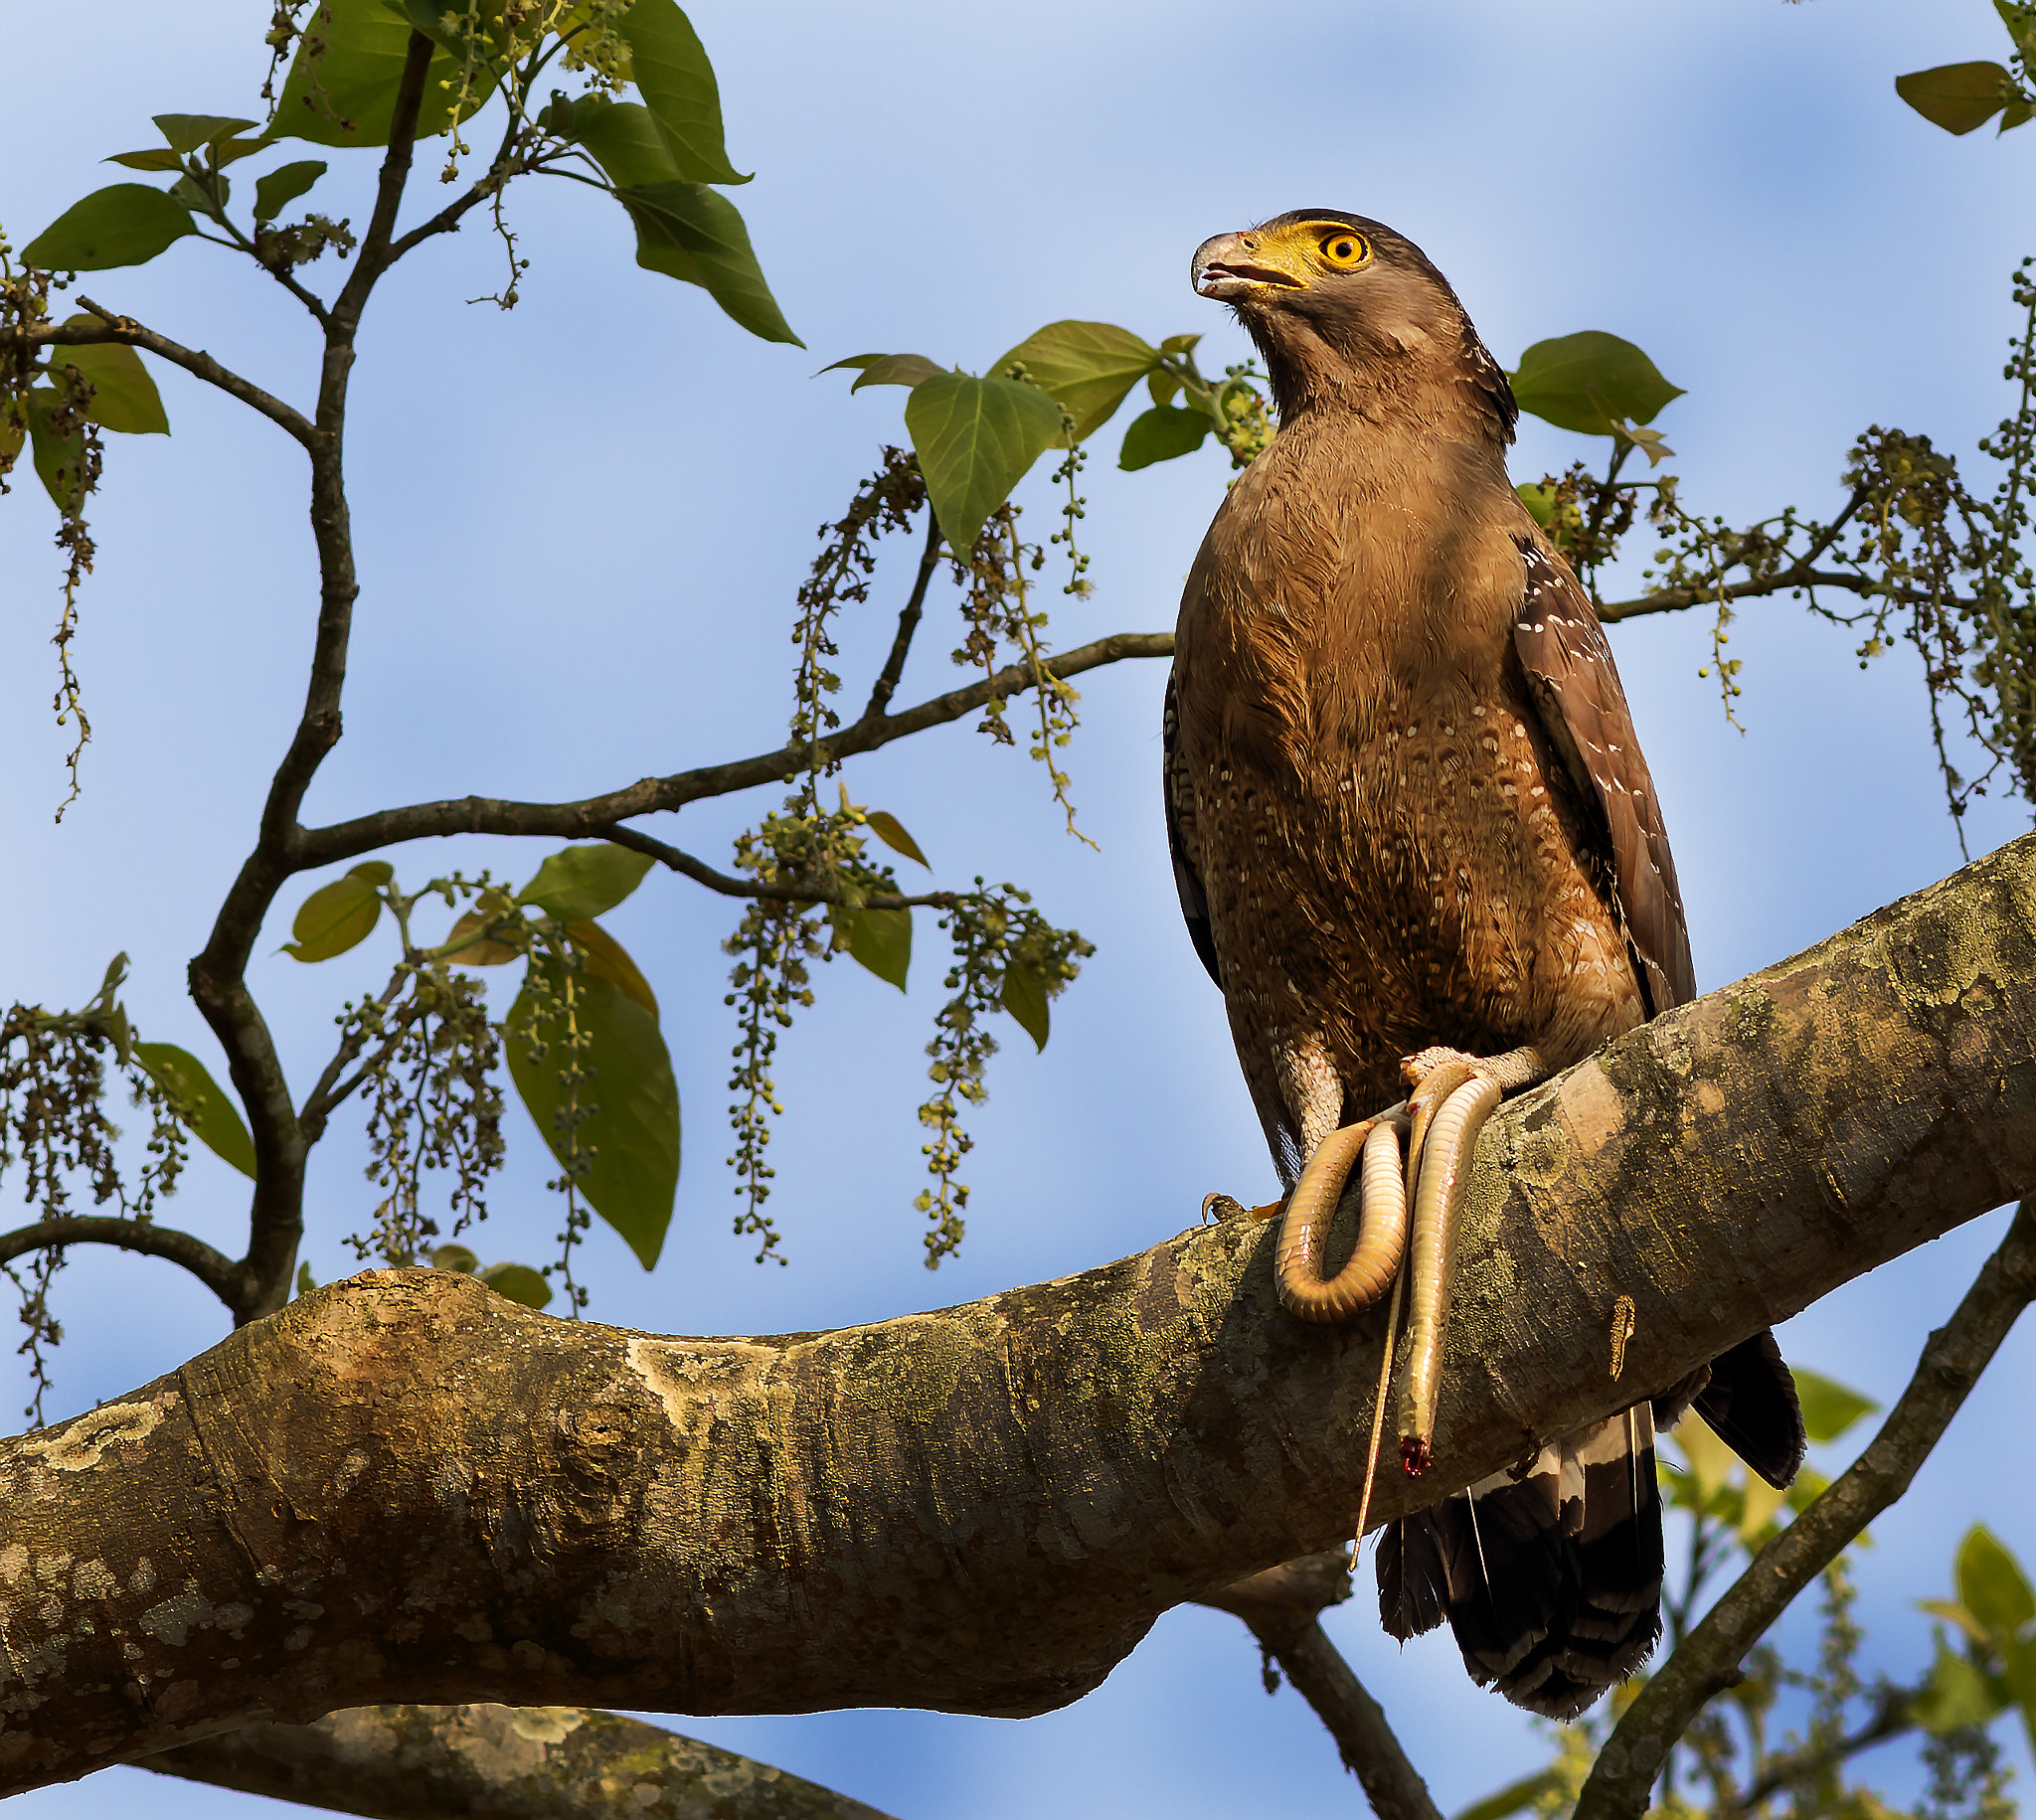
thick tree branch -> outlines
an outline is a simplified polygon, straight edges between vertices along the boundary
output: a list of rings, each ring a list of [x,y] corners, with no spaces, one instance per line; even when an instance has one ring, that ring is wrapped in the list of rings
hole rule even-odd
[[[19,339],[31,346],[68,346],[118,343],[145,350],[220,390],[273,421],[306,447],[311,447],[316,432],[311,422],[294,409],[220,364],[206,352],[185,347],[127,317],[114,314],[81,294],[80,306],[102,320],[96,325],[56,326],[19,332]]]
[[[75,1216],[34,1223],[0,1236],[0,1262],[32,1252],[82,1243],[97,1243],[171,1261],[188,1270],[232,1308],[240,1282],[236,1262],[197,1238],[151,1221],[102,1216]]]
[[[2025,1201],[2001,1245],[1989,1258],[1947,1326],[1932,1335],[1910,1385],[1877,1435],[1842,1476],[1757,1557],[1628,1708],[1601,1752],[1579,1800],[1575,1820],[1628,1820],[1643,1813],[1665,1756],[1708,1701],[1732,1684],[1741,1660],[1794,1598],[1881,1513],[1903,1494],[2036,1290],[2036,1207]]]
[[[474,796],[410,805],[303,832],[294,846],[297,870],[310,870],[403,842],[459,833],[576,838],[608,837],[614,823],[793,777],[806,766],[805,746],[786,746],[752,757],[654,778],[576,802],[534,803]],[[992,697],[1014,698],[1033,688],[1037,681],[1030,664],[1013,664],[990,677],[888,716],[862,719],[826,739],[827,753],[836,760],[875,749],[934,726],[950,723],[984,707]],[[1063,679],[1124,660],[1171,656],[1174,639],[1169,633],[1117,633],[1054,658],[1053,671]]]
[[[240,1321],[270,1311],[286,1300],[302,1227],[302,1197],[308,1141],[294,1110],[273,1038],[244,978],[254,942],[276,894],[293,872],[302,802],[319,765],[341,737],[341,709],[353,611],[359,588],[344,482],[344,426],[355,334],[376,279],[388,264],[390,243],[411,166],[416,127],[432,50],[429,38],[412,31],[371,221],[350,275],[326,318],[311,463],[309,515],[320,572],[320,603],[304,709],[265,798],[257,842],[222,903],[207,944],[187,969],[192,998],[228,1056],[231,1079],[245,1108],[258,1168],[235,1313]]]
[[[1052,1709],[1093,1689],[1167,1607],[1344,1539],[1357,1497],[1384,1311],[1330,1329],[1292,1321],[1276,1304],[1269,1227],[1243,1220],[1189,1231],[1119,1263],[950,1309],[823,1335],[672,1340],[533,1314],[465,1276],[424,1270],[373,1271],[298,1299],[161,1381],[60,1427],[0,1444],[0,1658],[19,1679],[0,1737],[0,1789],[31,1787],[261,1719],[303,1723],[344,1706],[484,1700],[711,1713],[898,1704],[1012,1716]],[[1378,1487],[1379,1522],[1517,1460],[1542,1440],[1672,1386],[1699,1362],[1928,1239],[2036,1186],[2036,835],[1786,962],[1673,1012],[1502,1109],[1483,1133],[1465,1203],[1434,1470]]]
[[[1381,1710],[1319,1625],[1318,1612],[1351,1596],[1349,1553],[1339,1549],[1280,1565],[1202,1597],[1198,1602],[1235,1614],[1247,1624],[1262,1648],[1313,1710],[1335,1741],[1344,1764],[1357,1775],[1378,1820],[1442,1820],[1421,1775],[1409,1759]]]
[[[377,1820],[444,1820],[448,1815],[485,1814],[491,1820],[888,1820],[879,1810],[770,1766],[620,1715],[579,1708],[388,1706],[348,1710],[303,1727],[259,1723],[139,1760],[138,1766],[181,1778]]]

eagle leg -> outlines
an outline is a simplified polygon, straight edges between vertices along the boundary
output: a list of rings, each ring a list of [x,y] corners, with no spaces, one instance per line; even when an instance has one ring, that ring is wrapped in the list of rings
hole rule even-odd
[[[1542,1055],[1529,1046],[1492,1059],[1476,1059],[1448,1049],[1432,1049],[1408,1060],[1404,1073],[1417,1089],[1408,1103],[1413,1115],[1408,1167],[1415,1180],[1408,1269],[1410,1300],[1408,1367],[1402,1385],[1398,1427],[1403,1471],[1418,1477],[1431,1462],[1446,1308],[1447,1277],[1454,1227],[1479,1130],[1506,1091],[1536,1082],[1550,1072]]]
[[[1408,1216],[1406,1190],[1400,1162],[1399,1138],[1407,1123],[1404,1104],[1353,1125],[1333,1130],[1314,1149],[1286,1201],[1275,1253],[1275,1281],[1282,1305],[1297,1318],[1318,1322],[1339,1322],[1375,1302],[1393,1280],[1405,1250]],[[1324,1279],[1318,1258],[1350,1173],[1360,1156],[1359,1236],[1351,1256],[1334,1276]]]

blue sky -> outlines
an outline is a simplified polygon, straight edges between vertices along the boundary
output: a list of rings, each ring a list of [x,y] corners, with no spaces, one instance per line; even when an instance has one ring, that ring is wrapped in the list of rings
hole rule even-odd
[[[1409,233],[1449,275],[1502,362],[1540,338],[1599,327],[1636,340],[1687,394],[1660,415],[1691,507],[1732,516],[1832,508],[1845,446],[1871,422],[1923,431],[1961,454],[2002,414],[2008,270],[2029,248],[2028,135],[1951,140],[1895,100],[1895,74],[2006,49],[1988,6],[1825,0],[1264,5],[753,6],[710,0],[692,13],[720,71],[743,212],[803,351],[751,341],[696,292],[634,269],[619,211],[567,184],[512,200],[530,268],[513,314],[464,301],[499,285],[499,250],[477,227],[423,251],[386,283],[361,344],[352,434],[353,502],[364,579],[345,740],[309,804],[320,820],[442,793],[565,796],[775,745],[788,708],[786,630],[813,535],[900,428],[901,391],[848,392],[822,364],[862,350],[910,350],[972,368],[1057,317],[1205,333],[1205,369],[1246,352],[1226,314],[1190,294],[1186,258],[1206,235],[1301,205],[1360,209]],[[878,1319],[1099,1264],[1178,1231],[1211,1187],[1259,1198],[1272,1181],[1216,1000],[1177,925],[1156,796],[1158,665],[1092,674],[1070,766],[1094,852],[1066,839],[1038,768],[956,726],[851,765],[852,792],[901,816],[948,884],[1011,877],[1099,943],[1043,1057],[1009,1043],[975,1129],[968,1244],[934,1279],[921,1268],[917,1192],[925,1038],[940,1000],[934,931],[925,925],[909,997],[844,964],[782,1047],[775,1200],[790,1266],[759,1270],[729,1229],[724,936],[734,908],[681,882],[655,879],[611,920],[659,991],[686,1109],[687,1166],[664,1263],[647,1277],[604,1231],[591,1244],[595,1317],[667,1332],[775,1332]],[[10,997],[75,1005],[125,948],[137,1025],[219,1061],[180,988],[294,716],[313,603],[297,450],[238,408],[173,373],[161,380],[174,437],[114,440],[77,653],[95,727],[83,799],[57,829],[62,743],[49,718],[54,514],[31,481],[0,508],[0,573],[9,577],[0,717],[12,889],[0,902]],[[1898,654],[1861,673],[1848,636],[1778,600],[1742,616],[1744,737],[1723,724],[1693,615],[1621,626],[1613,639],[1674,835],[1703,984],[1722,985],[1953,869],[1959,854],[1930,767],[1917,670]],[[1231,1618],[1183,1609],[1077,1708],[1023,1724],[895,1712],[691,1722],[686,1728],[908,1815],[1344,1813],[1360,1798],[1295,1696],[1265,1697],[1250,1640]],[[0,0],[0,22],[38,58],[0,122],[0,216],[17,245],[113,172],[96,158],[150,141],[152,111],[251,111],[266,7],[73,0],[54,39],[44,11]],[[2036,1563],[2036,1525],[1993,1424],[2016,1431],[2032,1342],[2016,1335],[1861,1567],[1875,1660],[1906,1676],[1928,1655],[1913,1597],[1944,1591],[1954,1537],[1978,1517]],[[1084,480],[1096,596],[1055,613],[1057,642],[1164,625],[1225,474],[1215,453],[1124,476],[1108,429]],[[1328,1623],[1451,1810],[1537,1761],[1525,1720],[1468,1686],[1445,1638],[1398,1651],[1357,1600]],[[92,274],[81,288],[306,402],[310,327],[266,280],[193,241],[139,271]],[[130,1389],[217,1339],[219,1311],[162,1266],[94,1255],[65,1273],[59,1410]],[[1790,1355],[1888,1400],[2001,1229],[1997,1215],[1828,1298],[1783,1334]],[[318,969],[267,955],[254,975],[298,1085],[317,1071],[340,999],[381,980],[390,954],[374,944]],[[264,1804],[117,1772],[27,1798],[25,1814],[239,1813]],[[483,1254],[543,1259],[554,1227],[536,1136],[519,1112]],[[341,1240],[371,1209],[355,1124],[317,1160],[307,1255],[321,1281],[350,1267]],[[394,855],[407,883],[456,865],[525,878],[552,844],[457,841]],[[201,1156],[169,1215],[225,1244],[244,1217],[238,1178]],[[868,684],[908,578],[900,550],[842,644],[849,695]],[[712,859],[770,796],[693,808],[652,830]],[[951,687],[952,618],[922,634],[900,700]],[[1529,419],[1514,470],[1529,479],[1597,447]],[[317,201],[365,220],[370,170],[341,154]],[[1968,818],[1975,853],[2023,829],[2024,806],[1995,800]],[[1042,473],[1021,493],[1041,534],[1057,522]]]

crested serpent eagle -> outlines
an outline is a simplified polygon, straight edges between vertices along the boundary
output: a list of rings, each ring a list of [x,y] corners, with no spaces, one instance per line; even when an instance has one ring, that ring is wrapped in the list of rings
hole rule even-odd
[[[1177,883],[1195,948],[1222,990],[1244,1075],[1287,1191],[1279,1247],[1281,1298],[1303,1318],[1338,1320],[1381,1295],[1405,1252],[1410,1316],[1399,1424],[1403,1468],[1429,1464],[1451,1216],[1477,1127],[1505,1091],[1535,1082],[1695,993],[1688,932],[1659,807],[1605,636],[1585,589],[1511,487],[1504,461],[1517,416],[1510,386],[1443,277],[1410,240],[1364,217],[1317,208],[1205,241],[1192,261],[1197,292],[1231,305],[1263,355],[1277,412],[1278,433],[1229,490],[1186,580],[1165,718],[1165,798]],[[1389,1527],[1377,1556],[1383,1621],[1402,1638],[1449,1620],[1471,1676],[1534,1711],[1567,1719],[1639,1664],[1658,1635],[1663,1544],[1652,1435],[1690,1401],[1771,1483],[1791,1479],[1804,1445],[1792,1380],[1765,1332],[1666,1396],[1547,1443],[1525,1472],[1501,1473]],[[1325,1283],[1316,1257],[1327,1219],[1361,1156],[1363,1213],[1356,1254]],[[1579,1346],[1578,1371],[1604,1372],[1603,1342],[1549,1339]],[[1412,1237],[1399,1151],[1408,1138]]]

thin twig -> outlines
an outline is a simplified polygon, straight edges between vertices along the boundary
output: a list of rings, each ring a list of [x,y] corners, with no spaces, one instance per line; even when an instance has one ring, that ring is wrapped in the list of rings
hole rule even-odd
[[[1876,1436],[1844,1474],[1760,1554],[1636,1698],[1600,1753],[1580,1797],[1574,1820],[1638,1820],[1667,1753],[1710,1700],[1730,1687],[1746,1654],[1795,1597],[1882,1511],[1902,1496],[2036,1289],[2036,1203],[2023,1201],[1999,1248],[1989,1257],[1949,1323],[1930,1337],[1909,1386]]]
[[[874,685],[861,721],[882,721],[897,687],[922,613],[928,588],[938,564],[942,540],[936,516],[929,508],[927,540],[911,594],[901,613],[893,645],[882,670]]]
[[[1875,1714],[1860,1729],[1820,1746],[1774,1755],[1746,1791],[1720,1806],[1717,1820],[1730,1820],[1755,1810],[1774,1795],[1792,1784],[1808,1781],[1863,1751],[1918,1728],[1914,1710],[1923,1690],[1888,1687],[1878,1691]]]
[[[747,880],[721,873],[695,857],[643,833],[622,825],[590,830],[594,835],[644,854],[719,894],[735,898],[815,905],[826,904],[878,910],[907,910],[917,908],[952,909],[957,900],[952,892],[907,895],[856,893],[837,884],[825,884],[812,879],[769,882]]]

